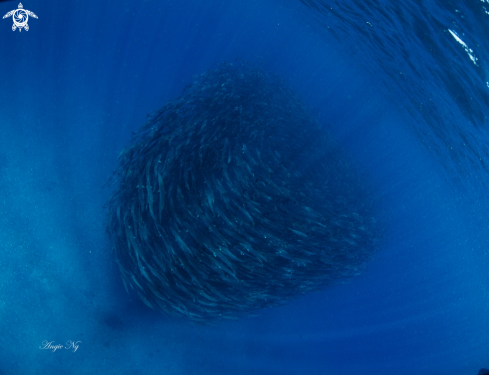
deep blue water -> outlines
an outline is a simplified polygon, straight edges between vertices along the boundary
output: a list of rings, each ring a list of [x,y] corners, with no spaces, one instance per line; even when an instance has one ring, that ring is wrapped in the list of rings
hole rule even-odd
[[[40,18],[29,18],[29,31],[12,31],[12,18],[0,22],[0,374],[358,374],[477,374],[480,367],[489,367],[489,199],[486,192],[489,181],[489,3],[478,0],[465,1],[255,0],[172,1],[29,1],[22,4]],[[104,203],[111,191],[102,187],[115,167],[118,154],[150,113],[179,94],[191,78],[218,63],[238,59],[253,61],[284,78],[353,158],[370,175],[374,189],[381,197],[388,222],[384,243],[363,274],[350,282],[306,297],[282,307],[263,311],[256,317],[204,326],[164,317],[125,292],[104,231]],[[61,349],[55,352],[39,349],[45,339],[63,345],[67,340],[82,341],[77,351]],[[0,2],[1,15],[17,7],[17,2]]]

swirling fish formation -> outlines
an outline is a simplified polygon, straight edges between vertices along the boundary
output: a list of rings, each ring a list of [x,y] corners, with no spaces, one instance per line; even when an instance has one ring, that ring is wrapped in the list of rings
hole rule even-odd
[[[179,97],[155,112],[122,152],[113,179],[115,189],[107,204],[107,229],[125,285],[134,289],[145,304],[168,314],[202,322],[224,319],[234,319],[260,309],[283,304],[302,295],[348,279],[360,272],[375,251],[377,235],[371,200],[358,174],[328,134],[310,114],[291,89],[278,78],[249,63],[230,64],[224,63],[195,78]]]

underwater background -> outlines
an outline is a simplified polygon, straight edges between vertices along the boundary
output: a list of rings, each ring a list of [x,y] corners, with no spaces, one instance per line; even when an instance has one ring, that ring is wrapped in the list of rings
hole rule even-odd
[[[0,374],[39,374],[49,372],[83,374],[476,374],[481,367],[489,367],[489,200],[487,189],[489,182],[489,1],[272,0],[158,1],[29,1],[22,4],[39,18],[29,17],[29,31],[12,31],[12,17],[1,20],[0,35]],[[192,78],[220,63],[237,60],[252,61],[284,79],[359,166],[367,172],[376,193],[381,197],[387,223],[383,243],[363,273],[346,284],[331,287],[282,306],[259,311],[257,316],[205,326],[165,316],[146,307],[133,292],[126,294],[105,230],[104,204],[111,192],[103,186],[115,168],[119,153],[152,112],[179,95]],[[77,351],[40,349],[45,341],[63,345],[69,340],[80,343]],[[1,15],[17,8],[17,2],[0,2]]]

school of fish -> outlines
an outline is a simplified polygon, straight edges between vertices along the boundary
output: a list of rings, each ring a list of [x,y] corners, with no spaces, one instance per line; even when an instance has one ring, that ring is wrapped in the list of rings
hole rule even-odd
[[[114,190],[107,203],[107,232],[110,237],[125,287],[134,289],[146,305],[169,314],[204,323],[224,319],[235,319],[261,309],[283,304],[311,291],[318,291],[358,275],[377,248],[378,234],[371,195],[362,178],[328,133],[312,116],[294,92],[279,78],[254,65],[243,63],[223,63],[193,79],[180,96],[154,113],[121,153],[112,180]]]

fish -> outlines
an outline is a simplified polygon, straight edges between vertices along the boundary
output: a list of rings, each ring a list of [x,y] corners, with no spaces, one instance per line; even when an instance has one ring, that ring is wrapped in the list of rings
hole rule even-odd
[[[164,209],[165,203],[165,188],[163,182],[163,177],[159,173],[157,174],[159,193],[159,199],[158,216],[160,222],[161,220],[161,216]]]
[[[318,291],[357,276],[376,252],[380,239],[372,198],[364,192],[368,189],[352,163],[332,140],[332,136],[313,117],[291,89],[278,77],[249,62],[231,64],[223,63],[195,77],[180,95],[151,114],[120,154],[110,184],[113,190],[106,203],[106,229],[126,291],[132,287],[146,305],[167,315],[186,318],[200,324],[210,324],[215,321],[251,316],[261,309],[282,305],[310,292]]]
[[[180,248],[185,252],[189,254],[192,254],[192,252],[181,238],[171,226],[170,229],[170,230],[172,234],[173,234],[176,241]]]

